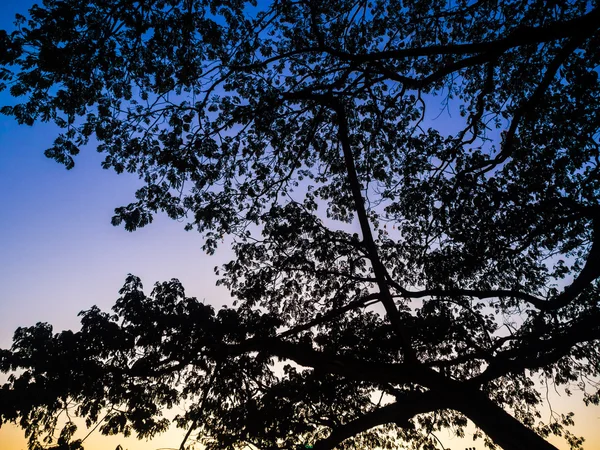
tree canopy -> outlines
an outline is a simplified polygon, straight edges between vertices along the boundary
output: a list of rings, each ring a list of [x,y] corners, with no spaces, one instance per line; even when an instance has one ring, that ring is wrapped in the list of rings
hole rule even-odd
[[[47,323],[16,330],[13,347],[0,353],[0,370],[12,374],[0,391],[0,423],[16,422],[26,430],[31,448],[81,449],[74,422],[61,418],[79,416],[106,434],[153,436],[173,423],[188,431],[182,449],[195,439],[210,449],[263,449],[440,448],[434,433],[444,428],[462,436],[469,418],[487,444],[509,450],[555,449],[544,437],[562,434],[575,449],[583,442],[568,431],[572,416],[558,413],[543,421],[540,411],[545,386],[582,388],[587,403],[599,404],[600,347],[600,141],[600,8],[598,1],[472,0],[275,0],[268,2],[233,0],[47,0],[17,18],[16,29],[0,33],[0,85],[18,99],[0,110],[21,123],[54,122],[61,131],[45,154],[71,169],[81,148],[93,143],[105,157],[102,167],[139,174],[143,184],[131,204],[116,208],[112,222],[131,231],[149,224],[161,211],[203,234],[208,254],[226,242],[234,252],[233,260],[216,271],[237,305],[217,310],[187,296],[177,279],[158,284],[146,295],[138,278],[129,276],[111,313],[94,307],[81,313],[81,330],[55,333]],[[177,404],[184,408],[173,420],[164,412]]]

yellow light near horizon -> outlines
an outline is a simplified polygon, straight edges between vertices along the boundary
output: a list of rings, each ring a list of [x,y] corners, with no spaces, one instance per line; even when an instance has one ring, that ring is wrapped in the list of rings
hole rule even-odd
[[[97,432],[91,434],[84,443],[85,450],[115,450],[119,444],[125,450],[178,450],[184,434],[181,430],[173,429],[155,437],[153,440],[139,440],[134,437],[130,437],[126,438],[120,435],[114,436],[104,436]],[[27,450],[27,441],[21,428],[13,424],[5,424],[0,429],[0,450]],[[196,448],[200,450],[200,446]]]
[[[85,450],[115,450],[119,444],[125,450],[178,450],[185,433],[181,430],[174,428],[150,440],[139,440],[134,437],[125,438],[121,436],[104,436],[97,432],[92,433],[84,444]],[[565,410],[569,409],[575,412],[575,426],[571,430],[575,435],[584,436],[585,440],[583,447],[586,450],[595,450],[600,449],[600,433],[598,425],[600,425],[600,406],[585,407],[577,395],[562,399],[560,408]],[[0,427],[0,450],[27,450],[27,444],[23,430],[13,424],[8,424]],[[482,440],[473,442],[471,433],[467,432],[464,439],[453,437],[438,436],[448,449],[459,450],[470,447],[479,450],[484,448]],[[560,450],[569,450],[569,444],[561,437],[552,436],[548,440]],[[202,446],[198,445],[195,450],[202,450]],[[559,407],[555,403],[553,407]]]

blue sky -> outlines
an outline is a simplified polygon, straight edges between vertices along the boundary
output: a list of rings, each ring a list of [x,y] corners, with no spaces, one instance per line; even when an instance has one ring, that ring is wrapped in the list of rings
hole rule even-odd
[[[38,124],[32,127],[20,126],[9,118],[0,115],[0,347],[9,347],[13,331],[19,326],[28,326],[40,321],[52,323],[56,330],[78,327],[77,313],[95,304],[106,310],[111,307],[127,274],[133,273],[141,277],[148,290],[154,282],[176,277],[182,281],[189,293],[218,307],[230,301],[225,289],[215,287],[213,267],[225,261],[229,255],[224,248],[213,257],[207,257],[201,250],[202,241],[197,233],[183,231],[184,224],[159,216],[152,225],[132,233],[110,225],[113,208],[131,202],[138,181],[134,176],[118,175],[100,168],[101,157],[91,145],[77,158],[75,168],[70,171],[43,156],[43,150],[50,146],[57,130],[50,124]],[[31,5],[31,1],[3,0],[0,4],[0,28],[10,29],[13,14]],[[0,449],[17,450],[25,448],[22,431],[4,426],[0,431]],[[583,410],[577,417],[582,432],[590,441],[597,434],[596,427],[600,410]],[[129,450],[179,446],[178,435],[168,435],[149,444],[127,443]],[[113,447],[123,439],[95,437],[88,450]],[[0,104],[11,100],[5,92],[0,94]],[[564,402],[564,396],[557,400],[559,404]]]

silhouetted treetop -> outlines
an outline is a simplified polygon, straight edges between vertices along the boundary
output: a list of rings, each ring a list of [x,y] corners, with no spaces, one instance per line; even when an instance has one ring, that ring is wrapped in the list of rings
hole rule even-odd
[[[160,412],[177,404],[188,408],[173,421],[189,431],[181,448],[195,435],[210,449],[233,448],[290,449],[314,442],[314,448],[436,448],[435,431],[448,428],[460,436],[471,418],[487,441],[508,450],[555,448],[542,438],[563,433],[574,449],[582,443],[566,430],[572,416],[555,414],[543,421],[541,388],[579,383],[587,402],[598,403],[600,316],[600,139],[600,7],[597,1],[312,1],[186,1],[48,0],[17,19],[15,31],[0,32],[0,79],[16,100],[0,110],[23,124],[54,122],[61,131],[46,155],[72,169],[80,149],[93,144],[105,157],[102,167],[139,174],[142,184],[131,204],[117,208],[112,221],[130,231],[149,224],[159,211],[200,231],[209,254],[227,237],[235,256],[216,272],[238,304],[217,312],[186,295],[177,280],[160,284],[146,297],[137,278],[130,275],[112,314],[94,308],[82,313],[82,331],[54,334],[46,324],[18,330],[13,348],[2,353],[0,369],[16,373],[0,391],[0,420],[21,422],[35,447],[43,433],[53,432],[59,412],[71,408],[107,434],[136,431],[142,438],[164,430],[169,423]],[[69,425],[57,445],[79,445]]]

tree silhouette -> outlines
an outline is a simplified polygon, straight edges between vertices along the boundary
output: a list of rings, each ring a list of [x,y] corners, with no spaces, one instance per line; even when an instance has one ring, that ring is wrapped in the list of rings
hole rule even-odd
[[[575,449],[583,442],[568,432],[569,414],[542,421],[540,383],[566,387],[577,381],[586,391],[585,402],[598,403],[600,316],[600,217],[599,118],[600,10],[596,2],[499,1],[275,0],[268,4],[235,0],[48,0],[17,19],[17,31],[0,33],[3,86],[22,102],[1,109],[20,123],[53,122],[62,130],[46,155],[72,169],[78,151],[93,137],[108,169],[137,173],[144,184],[131,204],[117,208],[112,222],[131,231],[151,223],[154,214],[162,211],[204,235],[204,249],[211,254],[226,236],[236,257],[217,271],[238,305],[217,311],[187,296],[177,280],[157,284],[147,296],[138,277],[129,276],[111,313],[92,308],[81,313],[82,330],[54,333],[47,323],[16,330],[13,348],[0,353],[0,369],[13,374],[0,392],[0,422],[16,422],[27,431],[31,448],[80,449],[74,422],[59,419],[78,415],[104,433],[150,437],[170,426],[162,412],[178,404],[186,409],[171,421],[188,431],[182,449],[195,437],[209,449],[380,448],[436,448],[435,431],[449,428],[460,436],[470,418],[488,445],[513,450],[554,449],[544,438],[551,434],[564,435]]]

